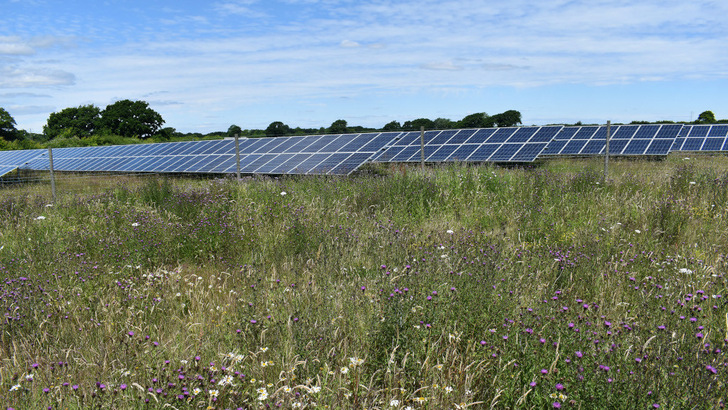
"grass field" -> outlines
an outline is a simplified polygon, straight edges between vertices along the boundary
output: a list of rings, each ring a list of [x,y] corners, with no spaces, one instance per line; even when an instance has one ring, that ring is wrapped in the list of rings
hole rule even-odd
[[[456,165],[429,169],[391,168],[347,178],[312,177],[225,179],[166,179],[159,177],[64,178],[57,201],[51,205],[49,185],[37,184],[0,189],[0,402],[17,409],[144,408],[344,408],[419,409],[472,408],[679,409],[724,407],[728,394],[728,317],[726,272],[728,248],[728,157],[670,158],[664,161],[611,161],[609,181],[602,181],[601,162],[594,160],[554,160],[527,169]]]

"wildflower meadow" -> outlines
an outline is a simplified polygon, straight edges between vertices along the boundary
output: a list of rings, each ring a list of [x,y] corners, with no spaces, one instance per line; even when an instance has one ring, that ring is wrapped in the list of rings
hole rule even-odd
[[[427,168],[373,168],[351,177],[197,178],[150,176],[104,176],[64,180],[54,203],[46,183],[0,187],[0,404],[13,409],[304,408],[418,409],[521,408],[707,409],[724,407],[728,398],[728,289],[728,157],[672,158],[663,161],[613,160],[608,180],[602,180],[601,163],[593,160],[555,160],[525,168],[455,165]]]

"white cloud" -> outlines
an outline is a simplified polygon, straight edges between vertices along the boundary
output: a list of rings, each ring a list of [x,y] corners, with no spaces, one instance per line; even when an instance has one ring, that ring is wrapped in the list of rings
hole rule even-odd
[[[438,62],[424,63],[420,65],[420,69],[421,68],[429,70],[448,71],[458,71],[463,70],[464,67],[456,65],[451,62],[447,61],[448,62]]]
[[[31,46],[24,42],[18,37],[12,36],[14,37],[0,37],[0,55],[14,55],[16,56],[31,55],[35,53],[35,50]]]
[[[61,70],[49,69],[42,69],[10,67],[0,67],[0,88],[22,88],[43,87],[63,85],[72,85],[75,81],[75,75]]]
[[[343,40],[340,44],[341,47],[348,48],[355,48],[360,47],[360,44],[354,41],[347,40]]]

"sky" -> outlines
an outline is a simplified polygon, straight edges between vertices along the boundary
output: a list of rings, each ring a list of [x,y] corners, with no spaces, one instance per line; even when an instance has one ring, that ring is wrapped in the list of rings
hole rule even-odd
[[[380,128],[392,120],[402,122],[423,117],[457,119],[481,111],[491,115],[512,109],[520,111],[524,125],[650,121],[690,121],[706,110],[712,110],[718,118],[728,118],[728,1],[624,0],[286,0],[158,0],[90,1],[0,0],[0,105],[16,119],[17,128],[40,133],[50,114],[66,108],[92,104],[102,108],[120,99],[144,100],[179,132],[225,132],[232,123],[244,129],[263,129],[276,120],[293,127],[320,128],[342,118],[349,124]]]

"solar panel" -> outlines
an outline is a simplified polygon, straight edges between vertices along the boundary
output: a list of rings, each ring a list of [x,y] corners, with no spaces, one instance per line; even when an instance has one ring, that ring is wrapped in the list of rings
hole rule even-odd
[[[683,126],[678,137],[676,139],[676,144],[672,147],[673,151],[700,151],[707,152],[728,151],[728,125],[717,124],[713,125],[689,125]]]
[[[10,173],[18,168],[17,166],[14,166],[0,165],[0,177]]]
[[[513,127],[435,131],[425,132],[424,156],[426,162],[441,162],[456,161],[479,162],[533,162],[563,126],[551,126],[549,127]],[[380,162],[420,162],[422,158],[421,140],[416,132],[408,132],[394,141],[379,154],[373,157],[371,161]]]
[[[610,133],[610,155],[668,155],[682,127],[678,124],[648,124],[646,125],[619,125],[611,126]],[[555,135],[541,155],[547,156],[552,155],[596,155],[605,154],[607,126],[583,126],[581,127],[566,127]]]
[[[360,134],[323,135],[246,139],[239,139],[241,173],[280,174],[348,174],[367,162],[421,162],[420,131],[401,132],[372,132]],[[605,153],[606,126],[535,126],[474,129],[456,129],[424,132],[424,157],[427,162],[531,162],[538,158],[556,155],[597,155]],[[53,149],[54,169],[61,171],[188,173],[232,173],[237,171],[234,140],[212,140],[99,147]],[[671,151],[717,151],[728,150],[728,125],[632,124],[611,126],[610,155],[665,155]],[[45,170],[49,169],[47,150],[27,150],[0,152],[0,176],[19,168]]]

